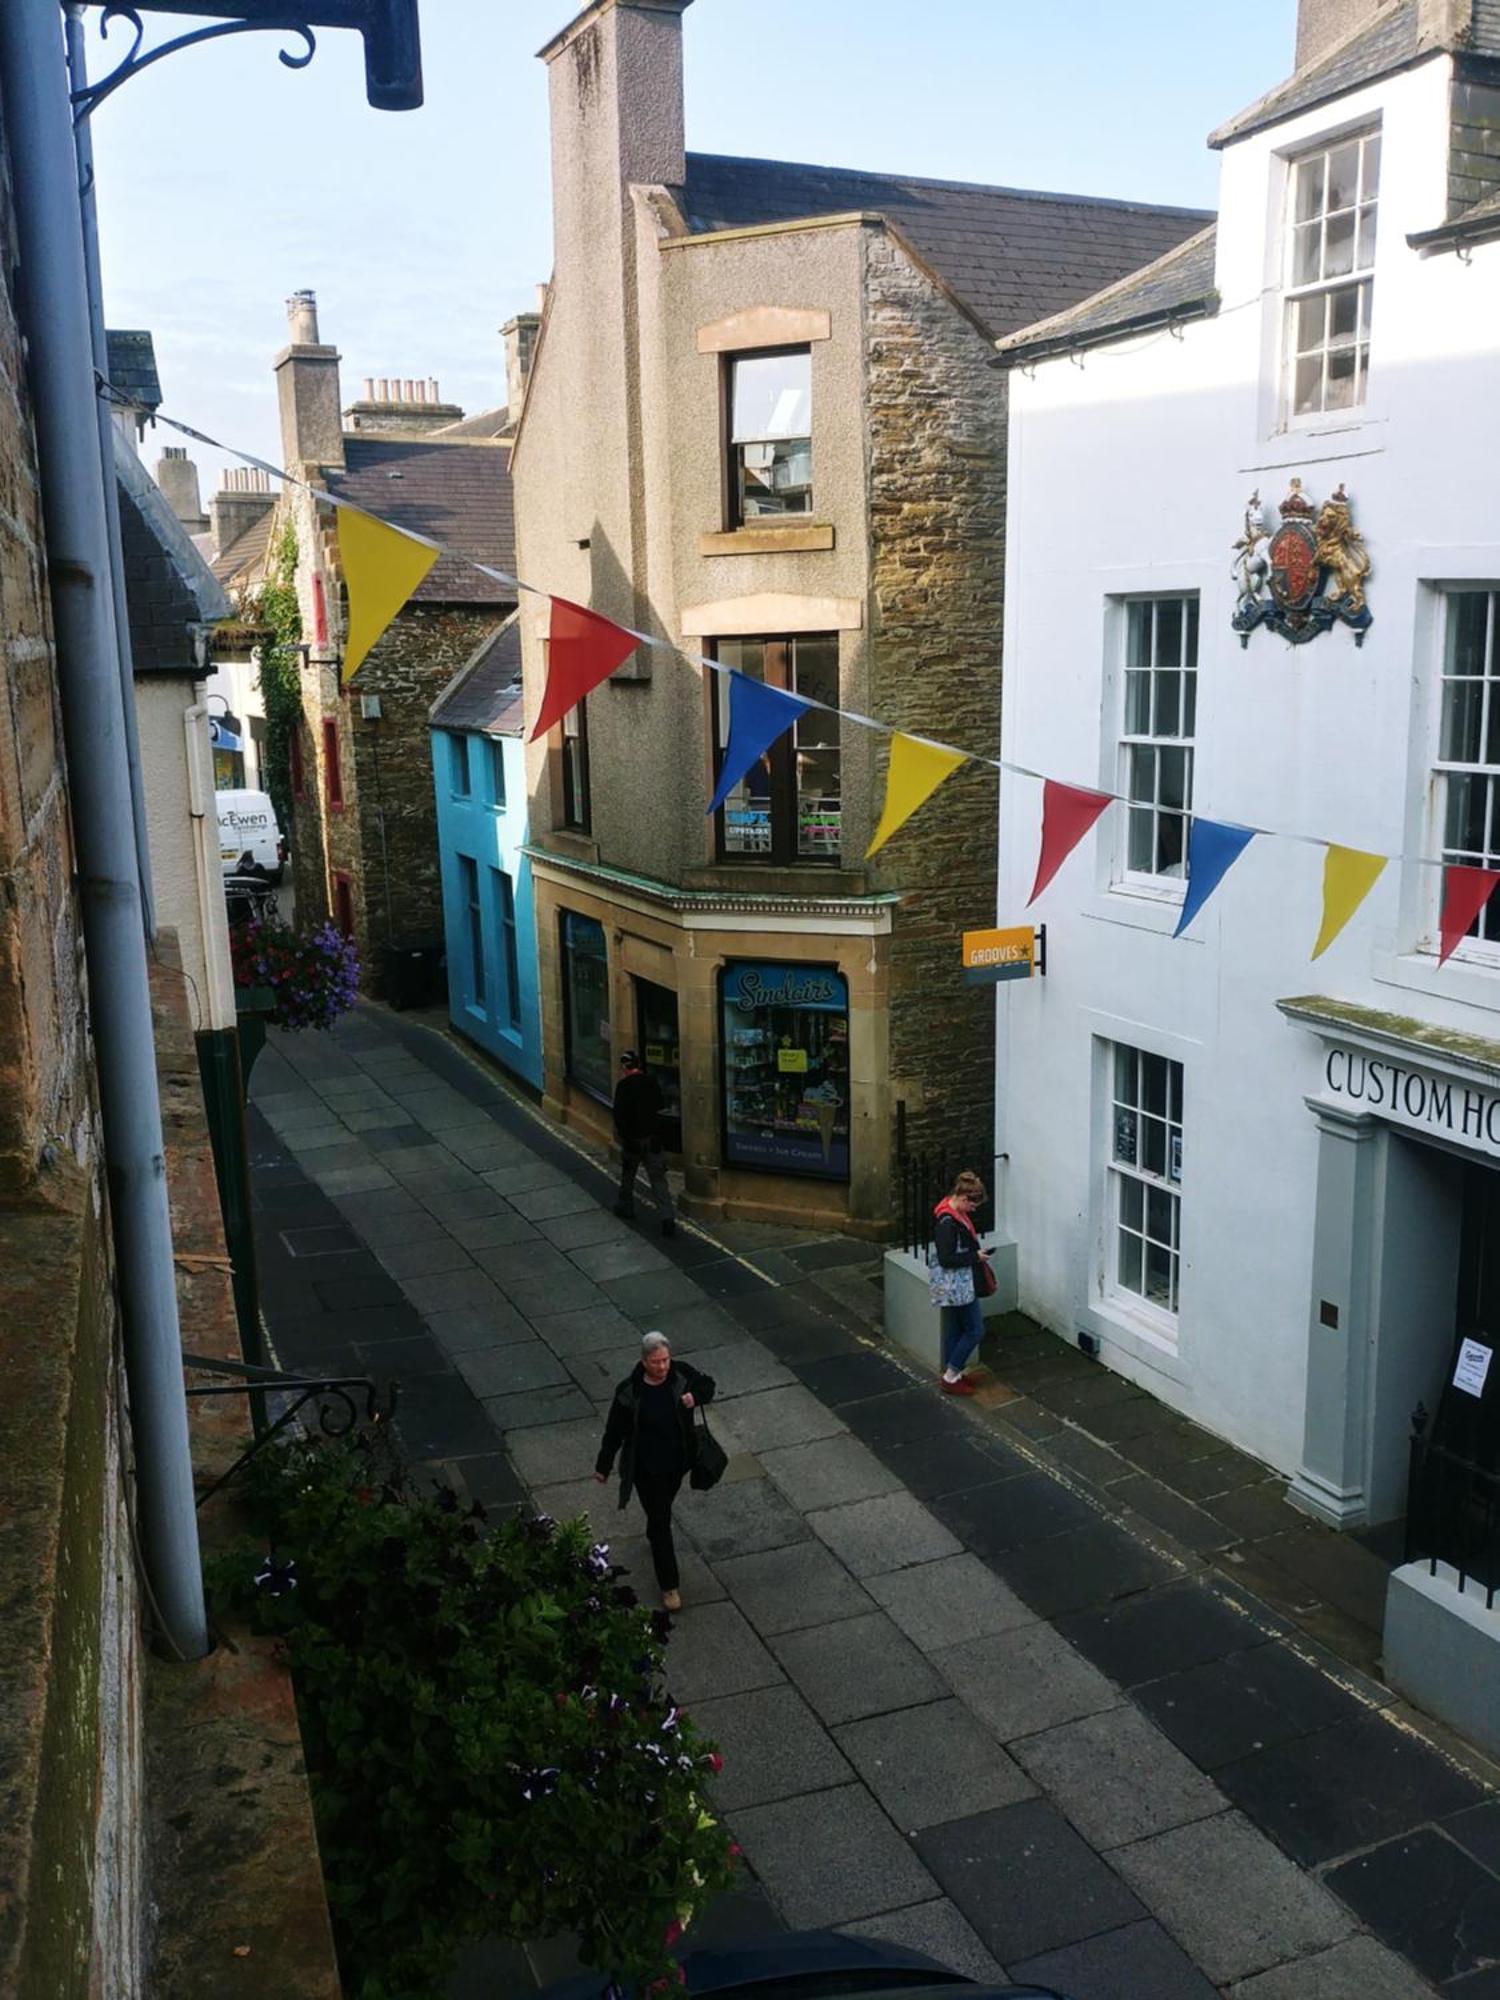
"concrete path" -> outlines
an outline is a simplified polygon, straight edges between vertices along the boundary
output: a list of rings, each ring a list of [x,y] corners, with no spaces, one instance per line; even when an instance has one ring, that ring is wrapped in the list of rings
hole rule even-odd
[[[1035,1980],[1085,2000],[1408,2000],[1438,1991],[1465,2000],[1500,1997],[1500,1806],[1476,1766],[1433,1745],[1379,1683],[1338,1671],[1285,1620],[1163,1534],[1132,1532],[1038,1443],[946,1398],[870,1340],[816,1278],[817,1245],[754,1265],[692,1226],[662,1243],[647,1203],[634,1227],[611,1216],[608,1178],[479,1064],[432,1030],[365,1008],[331,1036],[276,1037],[255,1071],[252,1145],[266,1314],[283,1365],[399,1376],[406,1449],[487,1505],[528,1499],[555,1516],[587,1512],[646,1594],[652,1584],[638,1511],[622,1515],[589,1476],[610,1388],[633,1364],[641,1328],[655,1325],[718,1383],[713,1425],[733,1457],[725,1484],[679,1505],[686,1608],[669,1643],[669,1684],[723,1747],[717,1803],[747,1856],[743,1884],[708,1913],[697,1933],[714,1940],[817,1925],[907,1941],[977,1978]],[[453,1995],[520,1993],[572,1969],[564,1953],[474,1955]]]

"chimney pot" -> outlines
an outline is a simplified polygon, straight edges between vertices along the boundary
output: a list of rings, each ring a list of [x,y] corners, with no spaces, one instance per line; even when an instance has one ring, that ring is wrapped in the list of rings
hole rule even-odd
[[[312,290],[304,289],[293,294],[286,306],[292,345],[318,345],[319,341],[316,296]]]
[[[387,378],[378,378],[378,400],[384,402],[389,400],[389,386]]]
[[[415,399],[415,382],[410,378],[406,378],[404,382],[404,400],[412,403]]]
[[[374,400],[374,383],[373,378],[364,378],[364,385],[363,392],[364,400],[368,402]]]

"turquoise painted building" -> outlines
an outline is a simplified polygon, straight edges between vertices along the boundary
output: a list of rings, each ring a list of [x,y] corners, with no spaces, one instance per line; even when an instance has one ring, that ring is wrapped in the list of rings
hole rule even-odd
[[[534,1089],[540,1090],[542,1075],[537,951],[530,866],[523,852],[527,834],[520,635],[514,615],[483,642],[440,697],[430,715],[442,883],[450,1016],[456,1027]]]

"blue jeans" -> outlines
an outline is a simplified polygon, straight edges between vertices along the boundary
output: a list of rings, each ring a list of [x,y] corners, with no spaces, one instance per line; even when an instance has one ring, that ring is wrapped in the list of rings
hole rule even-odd
[[[945,1371],[960,1372],[979,1345],[983,1329],[982,1304],[976,1297],[966,1305],[941,1307],[941,1340],[942,1366]]]

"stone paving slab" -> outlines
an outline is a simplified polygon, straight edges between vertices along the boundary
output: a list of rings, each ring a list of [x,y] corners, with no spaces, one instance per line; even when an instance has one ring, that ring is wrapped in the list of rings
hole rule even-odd
[[[598,1205],[587,1191],[567,1182],[558,1182],[528,1189],[518,1189],[507,1197],[518,1213],[534,1221],[563,1214],[594,1211]]]
[[[908,1636],[925,1653],[943,1652],[973,1639],[999,1634],[1036,1622],[1035,1614],[973,1555],[964,1553],[864,1579],[866,1588]]]
[[[526,1431],[511,1442],[509,1449],[519,1475],[534,1489],[561,1480],[581,1480],[591,1476],[601,1442],[602,1427],[590,1417]],[[608,1490],[612,1494],[617,1493],[618,1481],[612,1477]]]
[[[785,1680],[782,1668],[757,1637],[743,1615],[731,1602],[721,1602],[688,1607],[675,1619],[668,1652],[667,1675],[675,1699],[689,1704],[719,1696],[735,1695]]]
[[[482,1399],[485,1412],[497,1431],[507,1438],[513,1431],[554,1424],[571,1419],[599,1420],[593,1406],[570,1381],[565,1384]]]
[[[855,1774],[828,1732],[795,1689],[782,1684],[694,1704],[694,1722],[717,1743],[724,1758],[724,1770],[712,1781],[711,1792],[716,1809],[726,1813],[852,1782]]]
[[[609,1352],[619,1357],[617,1379],[624,1379],[639,1357],[640,1331],[619,1312],[611,1308],[589,1311],[573,1309],[531,1313],[529,1317],[538,1334],[562,1358],[584,1353]]]
[[[568,1253],[573,1265],[591,1279],[599,1283],[625,1276],[672,1268],[667,1259],[650,1245],[632,1237],[627,1241],[605,1241],[570,1248]]]
[[[1113,1865],[1213,1982],[1228,1983],[1331,1947],[1355,1931],[1354,1920],[1344,1907],[1234,1811],[1115,1850],[1111,1857]]]
[[[1005,1973],[969,1925],[947,1899],[938,1899],[838,1927],[846,1933],[921,1952],[978,1984],[1004,1981]]]
[[[1381,1939],[1435,1981],[1447,1985],[1488,1969],[1500,1972],[1500,1884],[1467,1853],[1433,1827],[1423,1827],[1403,1837],[1366,1850],[1327,1872],[1323,1880]]]
[[[607,1211],[596,1206],[589,1209],[538,1219],[536,1226],[542,1235],[557,1247],[568,1251],[601,1243],[610,1243],[634,1240],[634,1234],[626,1223],[614,1217]]]
[[[810,1532],[803,1518],[765,1478],[735,1482],[724,1482],[707,1494],[684,1493],[683,1504],[692,1509],[693,1534],[710,1561],[734,1555],[772,1549],[810,1539]]]
[[[1010,1743],[1010,1754],[1098,1851],[1103,1851],[1226,1810],[1224,1795],[1133,1706],[1122,1706]]]
[[[477,1350],[492,1350],[514,1342],[527,1343],[537,1338],[531,1324],[503,1302],[480,1307],[464,1306],[424,1313],[422,1317],[431,1332],[453,1356]]]
[[[749,1448],[757,1452],[800,1444],[845,1432],[845,1424],[799,1384],[759,1392],[740,1398],[734,1416],[741,1438]]]
[[[1003,1743],[1120,1705],[1123,1698],[1118,1689],[1086,1661],[1047,1624],[1036,1623],[1000,1634],[974,1639],[934,1655],[934,1662],[954,1689]]]
[[[1048,1802],[1031,1798],[1006,1807],[932,1827],[917,1835],[915,1844],[919,1855],[991,1952],[1006,1966],[1126,1926],[1147,1914],[1131,1890]]]
[[[399,1278],[430,1275],[444,1271],[475,1268],[466,1249],[445,1233],[430,1237],[420,1237],[415,1240],[404,1240],[400,1233],[394,1233],[390,1240],[377,1240],[373,1247],[375,1255],[387,1271]]]
[[[1403,1961],[1371,1937],[1358,1936],[1317,1954],[1237,1982],[1226,1990],[1230,2000],[1431,2000],[1433,1988]],[[1476,1993],[1475,2000],[1487,2000],[1485,1995]],[[1454,1989],[1462,2000],[1462,1989]]]
[[[414,1307],[425,1313],[461,1308],[469,1308],[499,1311],[505,1302],[499,1289],[490,1277],[471,1264],[466,1268],[423,1276],[413,1276],[402,1281],[402,1289]]]
[[[808,1524],[856,1576],[865,1577],[959,1554],[962,1546],[922,1503],[900,1491],[808,1514]]]
[[[1037,1789],[1020,1767],[995,1742],[960,1701],[949,1699],[849,1723],[834,1730],[834,1740],[900,1829],[910,1834],[929,1826],[1011,1804],[1034,1795]]]
[[[531,1317],[558,1311],[591,1309],[602,1306],[604,1302],[600,1289],[579,1271],[571,1270],[567,1273],[550,1274],[544,1277],[508,1278],[504,1281],[504,1292],[518,1310]],[[480,1256],[498,1256],[500,1252],[487,1252]]]
[[[754,1627],[766,1637],[866,1614],[876,1609],[867,1593],[819,1543],[805,1540],[791,1545],[716,1561],[715,1567],[726,1588]]]
[[[1012,1968],[1013,1978],[1094,2000],[1211,2000],[1217,1990],[1159,1925],[1147,1919],[1021,1963]]]
[[[514,1342],[490,1350],[472,1350],[455,1356],[455,1364],[477,1396],[485,1399],[511,1395],[550,1385],[567,1383],[569,1378],[565,1369],[542,1340]]]
[[[1174,1743],[1205,1771],[1212,1771],[1259,1751],[1364,1713],[1363,1704],[1330,1676],[1300,1659],[1283,1643],[1270,1642],[1154,1680],[1137,1690],[1137,1701]]]
[[[491,1213],[473,1217],[451,1217],[447,1223],[447,1232],[453,1241],[472,1253],[525,1243],[539,1245],[543,1240],[537,1228],[502,1202]]]
[[[939,1891],[930,1874],[861,1785],[850,1785],[736,1813],[733,1826],[753,1867],[794,1928],[817,1928],[844,1924],[934,1898]]]
[[[793,1505],[807,1513],[894,1493],[901,1483],[868,1448],[851,1436],[843,1435],[761,1453],[763,1468]]]
[[[773,1636],[768,1643],[786,1671],[824,1722],[833,1725],[937,1700],[949,1691],[922,1655],[881,1612],[873,1612],[855,1618]]]
[[[697,1345],[685,1331],[674,1340],[673,1352],[713,1379],[715,1386],[715,1401],[720,1402],[794,1384],[793,1374],[759,1342],[746,1338],[718,1345]]]

